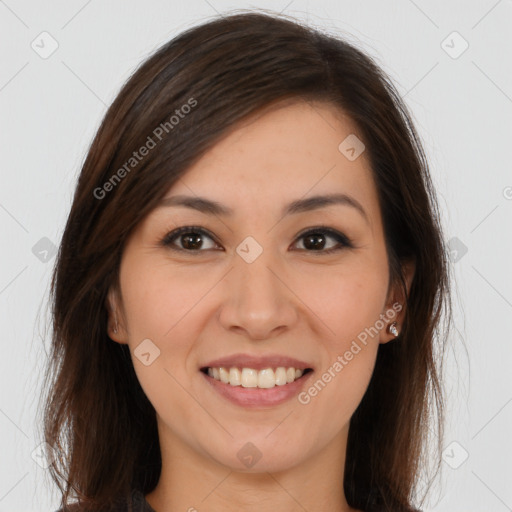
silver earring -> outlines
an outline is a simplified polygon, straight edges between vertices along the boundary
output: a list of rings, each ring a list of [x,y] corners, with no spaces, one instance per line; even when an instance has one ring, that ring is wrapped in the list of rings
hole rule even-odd
[[[116,315],[114,312],[115,324],[115,325],[113,329],[113,332],[116,333],[118,332],[118,324]]]
[[[392,334],[396,337],[398,337],[399,333],[397,327],[397,322],[395,321],[389,325],[387,329],[388,333]]]

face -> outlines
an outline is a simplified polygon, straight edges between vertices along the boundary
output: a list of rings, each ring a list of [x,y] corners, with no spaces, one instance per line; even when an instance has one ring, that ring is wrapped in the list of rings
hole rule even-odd
[[[343,446],[348,430],[348,423],[366,390],[374,368],[378,346],[395,338],[385,330],[390,321],[400,321],[395,291],[389,286],[388,263],[377,193],[365,152],[357,158],[340,143],[358,131],[348,118],[329,104],[296,102],[258,114],[241,123],[199,161],[166,193],[166,199],[139,224],[126,244],[120,267],[120,289],[109,294],[119,325],[115,334],[111,314],[108,334],[115,341],[129,345],[137,378],[156,411],[161,442],[176,450],[185,449],[208,462],[246,471],[281,471]],[[209,366],[226,368],[217,376],[236,380],[239,368],[244,385],[233,386],[202,371]],[[178,205],[177,196],[213,201],[226,212],[199,204]],[[338,194],[339,202],[307,201],[314,197]],[[288,382],[294,367],[307,370],[295,382]],[[253,470],[250,459],[261,457]],[[233,356],[231,361],[215,361]]]

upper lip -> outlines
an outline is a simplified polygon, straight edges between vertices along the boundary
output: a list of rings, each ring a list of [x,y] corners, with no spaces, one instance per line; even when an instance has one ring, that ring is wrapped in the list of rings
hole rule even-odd
[[[312,369],[312,365],[306,362],[290,357],[283,355],[264,355],[258,356],[240,353],[219,358],[211,361],[206,364],[201,366],[201,369],[211,367],[225,367],[229,368],[233,367],[244,368],[251,368],[259,370],[267,368],[288,367],[292,367],[303,370],[310,368]]]

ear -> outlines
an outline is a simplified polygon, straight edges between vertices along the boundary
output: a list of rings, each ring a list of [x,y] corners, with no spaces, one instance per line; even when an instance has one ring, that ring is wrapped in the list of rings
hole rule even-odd
[[[390,287],[386,304],[381,316],[385,324],[384,328],[380,331],[379,342],[383,344],[396,339],[395,335],[388,332],[387,328],[391,323],[396,322],[396,327],[400,335],[405,318],[407,313],[406,308],[407,298],[409,294],[412,282],[414,277],[416,266],[414,260],[407,260],[401,264],[403,274],[406,286],[407,297],[400,282]]]
[[[107,329],[108,335],[112,340],[122,344],[127,344],[127,333],[124,325],[125,325],[121,302],[118,291],[114,287],[110,287],[105,302],[105,306],[108,312]]]

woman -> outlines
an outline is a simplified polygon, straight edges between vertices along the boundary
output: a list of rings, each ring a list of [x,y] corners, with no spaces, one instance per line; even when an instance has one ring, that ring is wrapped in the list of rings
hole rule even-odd
[[[342,40],[301,25],[296,20],[260,13],[240,13],[216,19],[184,32],[154,53],[129,79],[109,109],[86,157],[64,233],[52,283],[54,333],[44,414],[44,439],[52,447],[50,473],[62,492],[62,510],[217,511],[406,511],[418,506],[417,484],[425,459],[429,425],[434,417],[440,448],[443,411],[440,378],[444,339],[438,332],[443,312],[450,319],[448,265],[437,205],[426,159],[407,110],[392,84],[367,55]]]

